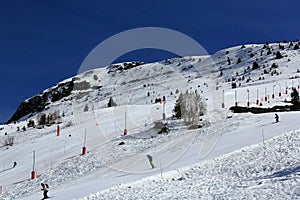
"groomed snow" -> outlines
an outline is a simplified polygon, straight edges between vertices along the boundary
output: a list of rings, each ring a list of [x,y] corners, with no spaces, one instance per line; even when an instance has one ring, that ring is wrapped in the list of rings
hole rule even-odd
[[[79,199],[80,200],[113,199],[300,199],[300,164],[299,160],[300,152],[300,130],[289,132],[265,141],[261,143],[249,146],[211,160],[207,160],[184,168],[181,168],[149,177],[133,182],[118,185],[102,191],[87,196]]]

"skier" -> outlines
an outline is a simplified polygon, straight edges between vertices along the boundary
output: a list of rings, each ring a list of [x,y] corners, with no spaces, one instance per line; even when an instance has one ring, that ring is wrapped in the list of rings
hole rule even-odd
[[[146,155],[148,159],[152,169],[155,168],[153,161],[153,157],[150,155]]]
[[[276,123],[279,122],[279,117],[275,112],[275,117]]]
[[[42,189],[41,189],[43,192],[43,199],[48,199],[49,198],[47,194],[49,190],[47,189],[49,189],[48,184],[41,183]]]
[[[13,168],[15,168],[17,166],[17,162],[15,161],[13,164]]]

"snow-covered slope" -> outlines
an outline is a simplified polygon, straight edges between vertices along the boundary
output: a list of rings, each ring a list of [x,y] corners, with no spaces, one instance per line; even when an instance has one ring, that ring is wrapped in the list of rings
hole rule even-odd
[[[0,146],[0,183],[3,193],[0,197],[4,199],[37,199],[41,197],[40,182],[47,182],[50,187],[49,195],[58,199],[108,199],[114,196],[122,199],[147,198],[144,187],[150,190],[149,197],[158,197],[154,192],[161,193],[160,199],[177,198],[226,198],[234,197],[255,198],[255,194],[272,195],[273,188],[279,188],[282,198],[293,196],[277,184],[276,180],[269,178],[266,184],[261,184],[259,180],[277,173],[296,167],[297,161],[290,161],[299,154],[296,134],[291,131],[300,129],[297,121],[300,115],[297,111],[280,113],[280,123],[274,124],[273,113],[255,115],[250,113],[238,114],[229,112],[229,108],[236,103],[243,106],[266,107],[277,105],[289,105],[291,87],[299,87],[298,76],[298,65],[300,58],[300,50],[294,50],[296,43],[289,43],[239,46],[219,51],[211,56],[199,56],[169,59],[161,62],[147,64],[136,62],[117,64],[104,68],[91,70],[64,81],[23,102],[10,121],[19,120],[15,123],[0,126],[0,140],[4,142],[9,137],[14,136],[14,146]],[[203,116],[199,128],[186,126],[182,121],[171,118],[174,104],[180,92],[197,91],[207,104],[207,114]],[[41,118],[41,112],[49,116],[54,113],[60,115],[52,122],[60,125],[60,136],[57,136],[57,125],[51,123],[47,126],[27,127],[29,120],[33,120],[36,125]],[[169,130],[169,134],[158,134],[164,108]],[[265,146],[275,142],[282,144],[280,148],[288,150],[283,153],[272,152]],[[30,181],[30,174],[33,169],[33,150],[37,154],[34,169],[37,173],[37,178]],[[152,155],[156,168],[151,169],[146,155]],[[298,180],[281,182],[293,188]],[[106,108],[111,97],[118,106]],[[166,104],[159,104],[156,100],[166,96]],[[276,167],[271,167],[276,162],[273,158],[284,160]],[[128,136],[122,136],[125,126],[126,115],[126,127],[129,131]],[[87,148],[87,154],[81,155],[84,144]],[[263,155],[271,153],[265,163]],[[265,193],[259,193],[260,187],[266,188]],[[285,133],[290,132],[269,141],[266,140]],[[17,167],[11,168],[14,161],[18,162]],[[297,169],[290,173],[296,177]],[[283,57],[279,58],[276,52],[280,52]],[[254,145],[264,140],[265,144]],[[266,166],[270,167],[266,170],[260,171]],[[196,179],[206,183],[199,184]],[[216,188],[216,184],[221,184],[220,188]],[[254,61],[259,65],[253,67]],[[259,152],[263,147],[265,153]],[[252,172],[257,175],[249,177]],[[256,105],[257,99],[261,105]],[[253,193],[247,193],[253,188]],[[249,145],[253,146],[240,150]],[[237,88],[231,89],[234,84]],[[137,180],[141,181],[126,184]]]
[[[261,143],[244,148],[214,159],[205,161],[186,167],[153,176],[137,181],[118,185],[82,198],[80,200],[101,199],[138,199],[142,197],[144,199],[239,199],[300,199],[300,180],[299,176],[300,172],[299,151],[300,143],[299,130],[286,133]]]

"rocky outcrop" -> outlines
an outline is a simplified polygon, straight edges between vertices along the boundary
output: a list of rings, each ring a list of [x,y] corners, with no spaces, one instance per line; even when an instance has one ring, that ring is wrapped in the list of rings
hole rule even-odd
[[[30,115],[29,116],[35,113],[43,111],[48,104],[61,100],[61,99],[70,95],[74,87],[74,80],[71,80],[71,81],[58,84],[58,85],[48,90],[44,91],[44,92],[29,99],[21,103],[14,114],[13,115],[6,123],[10,123],[18,120],[25,116]]]

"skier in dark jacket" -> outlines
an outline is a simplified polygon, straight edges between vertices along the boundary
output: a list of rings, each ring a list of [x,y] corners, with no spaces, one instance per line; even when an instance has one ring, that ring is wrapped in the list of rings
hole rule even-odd
[[[279,117],[275,112],[275,117],[276,123],[279,122]]]
[[[48,192],[48,188],[49,190],[48,184],[41,183],[42,189],[41,189],[43,192],[43,199],[48,199],[49,198],[47,194]]]
[[[17,162],[15,161],[13,164],[13,168],[15,168],[17,166]]]
[[[155,168],[153,161],[153,157],[150,155],[146,155],[148,159],[152,169]]]

